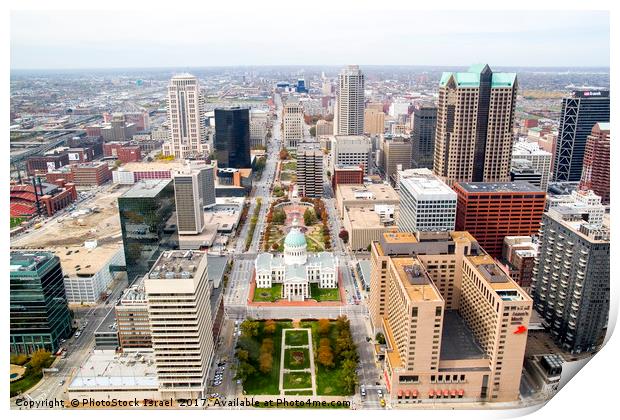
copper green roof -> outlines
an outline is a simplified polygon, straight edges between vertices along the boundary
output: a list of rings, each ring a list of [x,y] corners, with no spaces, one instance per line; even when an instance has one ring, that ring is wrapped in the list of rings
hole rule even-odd
[[[481,73],[487,65],[485,64],[475,64],[470,67],[467,72],[444,72],[440,80],[440,87],[446,86],[451,77],[453,77],[457,87],[478,87],[480,83],[480,75]],[[517,73],[492,73],[492,82],[491,84],[492,88],[507,87],[512,87],[516,81]]]

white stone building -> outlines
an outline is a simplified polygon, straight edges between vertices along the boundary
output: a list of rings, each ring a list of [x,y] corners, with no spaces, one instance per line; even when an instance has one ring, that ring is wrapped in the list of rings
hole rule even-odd
[[[306,238],[297,225],[296,220],[291,230],[285,238],[283,255],[276,255],[269,253],[260,253],[255,262],[256,288],[270,288],[275,284],[282,283],[282,293],[281,298],[290,301],[301,301],[305,299],[312,298],[310,284],[315,283],[320,288],[338,288],[338,259],[332,252],[321,252],[314,254],[308,254]]]

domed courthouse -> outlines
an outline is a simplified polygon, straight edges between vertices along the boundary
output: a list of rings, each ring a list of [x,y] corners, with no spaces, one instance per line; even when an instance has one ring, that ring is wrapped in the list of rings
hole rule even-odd
[[[281,298],[290,301],[302,301],[308,298],[312,298],[310,291],[310,283],[317,283],[319,288],[338,288],[338,266],[337,257],[331,252],[322,252],[308,254],[306,237],[301,231],[295,220],[291,229],[284,241],[284,254],[259,253],[255,262],[256,288],[271,288],[273,284],[282,283],[282,294]]]

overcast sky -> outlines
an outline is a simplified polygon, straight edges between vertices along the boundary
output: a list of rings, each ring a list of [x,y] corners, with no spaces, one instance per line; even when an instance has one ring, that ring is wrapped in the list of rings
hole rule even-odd
[[[312,8],[312,2],[306,2],[307,7],[303,16],[284,7],[242,12],[202,11],[136,11],[17,11],[11,12],[11,68],[20,69],[218,66],[227,65],[340,65],[344,64],[377,65],[446,65],[465,66],[477,62],[487,62],[493,66],[609,66],[609,14],[605,12],[569,11],[504,11],[500,12],[412,11],[334,11]]]

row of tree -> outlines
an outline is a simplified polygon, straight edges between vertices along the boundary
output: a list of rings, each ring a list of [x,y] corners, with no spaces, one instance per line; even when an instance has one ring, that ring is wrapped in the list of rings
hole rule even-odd
[[[259,345],[258,338],[260,331],[260,322],[252,319],[247,319],[241,323],[240,327],[241,335],[237,345],[236,356],[239,362],[236,373],[235,379],[240,379],[244,382],[250,376],[258,372],[264,374],[268,374],[273,369],[274,347],[275,349],[273,335],[276,330],[276,322],[273,320],[268,320],[263,323],[263,338]]]
[[[346,392],[350,394],[354,393],[358,380],[356,370],[359,359],[357,352],[357,347],[354,342],[350,329],[350,322],[346,316],[341,316],[332,324],[328,319],[322,319],[318,321],[318,326],[317,331],[320,337],[317,350],[317,359],[318,363],[327,369],[340,368],[340,379]],[[332,334],[332,328],[335,329]]]

